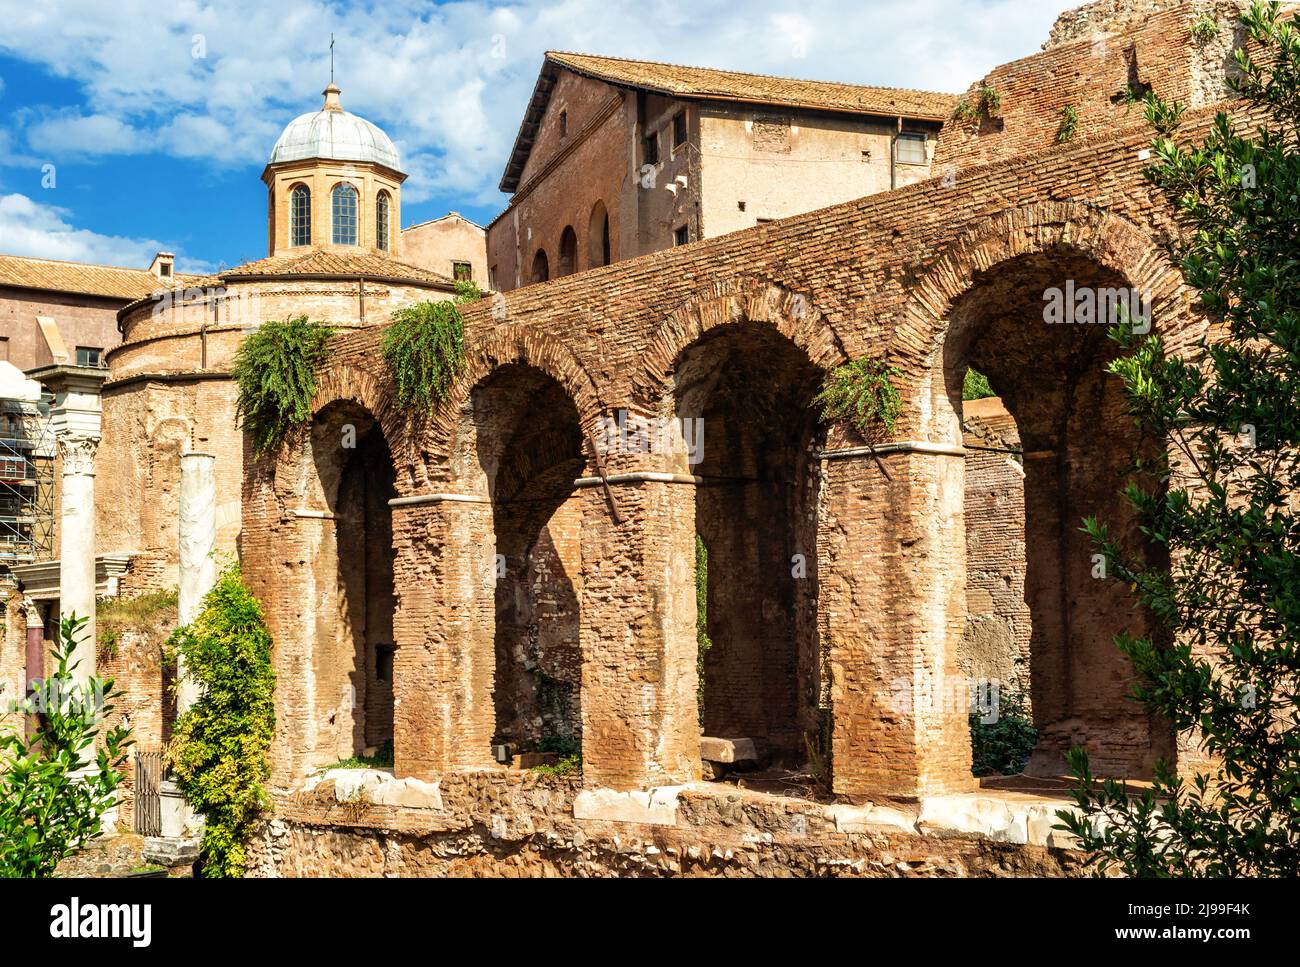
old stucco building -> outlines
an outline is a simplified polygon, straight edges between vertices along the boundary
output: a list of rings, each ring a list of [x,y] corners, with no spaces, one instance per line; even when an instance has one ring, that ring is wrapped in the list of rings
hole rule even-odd
[[[936,135],[958,99],[946,94],[793,79],[570,53],[547,52],[500,185],[511,201],[486,230],[491,287],[503,291],[745,228],[919,181],[929,175]]]

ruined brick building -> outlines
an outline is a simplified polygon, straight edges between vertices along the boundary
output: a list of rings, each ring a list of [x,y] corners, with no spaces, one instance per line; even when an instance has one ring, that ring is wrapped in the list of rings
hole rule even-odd
[[[1086,746],[1099,773],[1143,778],[1160,756],[1191,772],[1197,750],[1126,697],[1132,674],[1110,639],[1150,626],[1123,590],[1096,578],[1080,518],[1095,513],[1132,537],[1121,488],[1139,443],[1106,365],[1115,351],[1102,325],[1049,323],[1043,305],[1053,290],[1133,291],[1175,353],[1207,325],[1162,245],[1176,229],[1172,211],[1142,175],[1151,133],[1132,101],[1145,88],[1186,104],[1192,137],[1224,107],[1235,32],[1232,4],[1105,0],[1063,15],[1044,50],[996,69],[933,118],[914,104],[855,111],[852,137],[882,139],[842,198],[780,200],[747,174],[711,187],[707,147],[641,179],[647,131],[668,138],[681,111],[690,143],[725,136],[795,146],[817,128],[794,101],[731,91],[688,70],[657,78],[652,65],[549,54],[502,185],[515,194],[486,241],[496,294],[465,309],[467,363],[445,399],[423,418],[399,409],[377,347],[390,308],[447,292],[450,279],[403,265],[361,229],[361,252],[310,238],[298,254],[277,249],[294,231],[293,183],[328,192],[339,159],[322,158],[282,179],[272,156],[272,257],[211,279],[221,297],[169,305],[155,296],[126,305],[104,395],[105,437],[120,441],[100,471],[101,535],[141,547],[127,582],[163,581],[177,526],[159,505],[184,449],[216,453],[218,545],[236,548],[275,640],[277,727],[272,752],[274,811],[253,850],[259,874],[941,874],[1069,871],[1050,791],[1070,745]],[[246,325],[222,314],[241,293],[257,293],[260,319],[306,312],[341,325],[305,431],[260,461],[230,423],[233,389],[223,373]],[[1040,738],[1023,783],[1012,790],[972,779],[968,717],[970,680],[1001,677],[1027,688]],[[829,370],[862,357],[898,367],[902,407],[894,432],[873,441],[820,418],[812,399]],[[581,749],[581,774],[555,779],[499,761],[561,739]],[[912,124],[926,131],[925,173],[883,183],[880,167]],[[380,155],[358,160],[368,191],[398,191],[393,165]],[[721,757],[752,753],[767,770],[704,783]],[[707,548],[706,653],[698,647],[696,542]],[[391,739],[391,769],[329,768]],[[962,400],[970,367],[987,375],[1001,402]],[[1215,37],[1193,41],[1190,26],[1206,13],[1220,25]],[[581,155],[605,146],[607,168]]]

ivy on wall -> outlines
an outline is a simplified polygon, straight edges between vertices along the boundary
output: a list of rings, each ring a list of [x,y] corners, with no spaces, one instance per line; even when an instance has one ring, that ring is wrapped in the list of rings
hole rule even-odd
[[[266,322],[244,340],[234,359],[231,374],[238,387],[236,418],[240,426],[252,434],[255,454],[260,456],[277,447],[292,426],[306,422],[311,416],[310,406],[316,390],[316,370],[329,356],[328,341],[334,333],[333,327],[302,316],[282,321]]]
[[[401,308],[392,314],[392,322],[382,335],[381,352],[400,407],[428,410],[443,398],[464,364],[464,325],[458,306],[481,298],[482,292],[471,282],[456,282],[456,294],[452,299],[439,302],[423,302]]]
[[[275,677],[271,663],[272,641],[264,623],[261,607],[242,581],[240,567],[234,564],[223,572],[205,598],[202,611],[190,625],[177,629],[168,643],[201,690],[197,701],[178,719],[167,754],[175,780],[188,801],[205,819],[199,870],[206,877],[239,877],[246,871],[246,842],[259,815],[270,803],[263,785],[270,775],[268,753],[275,723],[273,696]]]

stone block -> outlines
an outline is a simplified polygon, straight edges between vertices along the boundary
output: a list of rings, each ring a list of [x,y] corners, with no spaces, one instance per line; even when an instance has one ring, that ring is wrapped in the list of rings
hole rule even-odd
[[[646,791],[620,792],[604,789],[582,791],[574,798],[574,819],[669,826],[676,826],[678,815],[678,796],[683,786],[666,786]]]
[[[700,758],[705,761],[730,764],[757,764],[759,757],[752,738],[732,738],[702,737],[700,741]]]

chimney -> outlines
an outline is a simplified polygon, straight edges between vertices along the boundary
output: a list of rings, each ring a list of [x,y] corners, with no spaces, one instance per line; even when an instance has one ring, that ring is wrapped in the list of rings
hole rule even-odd
[[[171,253],[167,252],[158,252],[155,256],[148,270],[161,280],[169,280],[173,277],[174,260],[175,256]]]

